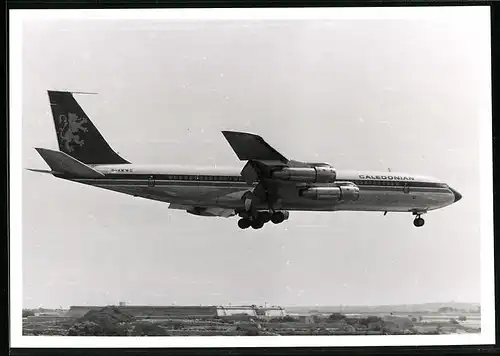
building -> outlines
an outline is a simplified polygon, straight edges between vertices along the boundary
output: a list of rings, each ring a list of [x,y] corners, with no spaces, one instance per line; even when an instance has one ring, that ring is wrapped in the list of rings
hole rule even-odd
[[[155,318],[173,318],[196,317],[208,317],[242,315],[246,315],[254,317],[282,317],[287,314],[280,306],[266,307],[258,307],[254,305],[248,306],[141,306],[127,305],[124,303],[120,303],[115,307],[120,311],[129,315],[140,318],[144,318],[148,317]],[[81,317],[91,310],[100,310],[105,306],[71,306],[66,316],[76,318]]]
[[[255,307],[253,306],[218,306],[217,309],[217,315],[220,316],[225,316],[240,315],[244,314],[257,317],[257,311]]]
[[[256,312],[258,316],[272,317],[276,318],[283,317],[287,315],[285,311],[282,307],[277,306],[274,306],[270,307],[263,307],[265,308],[260,307],[256,308]]]
[[[301,323],[310,324],[315,324],[316,319],[314,315],[301,315],[299,318],[299,320]]]

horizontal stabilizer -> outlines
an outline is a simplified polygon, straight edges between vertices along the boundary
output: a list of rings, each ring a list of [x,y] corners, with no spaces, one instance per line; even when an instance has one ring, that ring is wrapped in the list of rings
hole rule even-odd
[[[37,169],[26,168],[26,170],[33,171],[33,172],[44,173],[53,174],[62,173],[60,172],[56,172],[51,170],[47,170]]]
[[[257,135],[248,133],[231,131],[221,131],[240,160],[248,160],[271,161],[278,161],[286,163],[289,160],[282,155],[272,147],[261,137]]]
[[[37,151],[42,157],[52,170],[52,171],[60,173],[79,177],[92,178],[96,178],[103,177],[104,175],[83,163],[63,152],[48,149],[40,148],[36,148]]]

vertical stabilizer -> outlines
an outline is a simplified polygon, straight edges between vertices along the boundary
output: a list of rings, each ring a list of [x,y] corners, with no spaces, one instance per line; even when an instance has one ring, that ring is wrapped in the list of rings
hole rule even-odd
[[[77,160],[86,164],[125,164],[129,162],[122,158],[111,148],[74,98],[72,92],[52,91],[48,91],[49,99],[52,112],[60,151],[64,152]]]

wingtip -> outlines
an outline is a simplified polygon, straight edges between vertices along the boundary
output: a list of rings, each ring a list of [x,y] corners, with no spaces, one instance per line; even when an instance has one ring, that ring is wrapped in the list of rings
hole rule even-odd
[[[257,137],[261,137],[258,135],[253,133],[241,131],[223,130],[222,133],[225,137],[231,136],[244,135]]]

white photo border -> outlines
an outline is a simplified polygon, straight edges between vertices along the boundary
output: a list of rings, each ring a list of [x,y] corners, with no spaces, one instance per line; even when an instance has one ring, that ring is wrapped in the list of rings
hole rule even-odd
[[[440,18],[452,14],[470,19],[472,15],[481,23],[487,20],[489,37],[490,11],[489,6],[429,7],[417,7],[351,8],[221,9],[140,9],[100,10],[9,10],[9,18],[10,108],[9,126],[10,180],[10,313],[11,347],[70,348],[135,348],[139,347],[158,348],[185,347],[193,348],[208,347],[319,347],[342,346],[405,346],[428,345],[483,345],[495,343],[494,267],[493,222],[493,194],[491,84],[485,88],[483,110],[479,115],[480,119],[481,239],[481,334],[447,335],[341,336],[252,336],[156,337],[152,338],[136,337],[108,337],[22,336],[22,143],[22,44],[22,22],[34,19],[95,19],[218,20],[234,20],[249,19],[272,20],[315,19],[403,19]],[[491,56],[486,69],[491,77]]]

